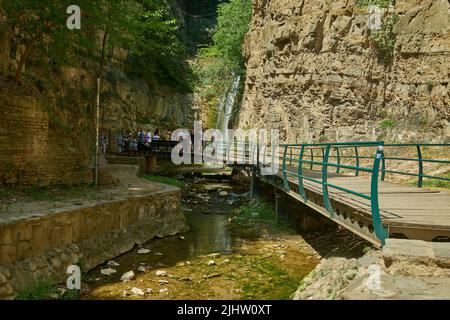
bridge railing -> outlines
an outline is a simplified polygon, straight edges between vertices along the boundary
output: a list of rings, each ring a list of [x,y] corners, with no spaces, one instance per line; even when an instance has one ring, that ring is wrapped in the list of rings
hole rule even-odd
[[[422,188],[425,180],[450,182],[450,176],[447,175],[450,171],[450,144],[384,144],[384,149],[382,154],[381,171],[380,180],[385,182],[387,174],[408,176],[417,178],[416,186]],[[337,163],[329,166],[336,167],[336,173],[341,173],[343,169],[349,169],[353,171],[355,176],[359,176],[360,172],[365,170],[359,170],[360,164],[366,164],[374,160],[374,155],[363,155],[368,153],[360,150],[362,146],[356,145],[343,148],[339,147],[332,147],[328,158],[335,159]],[[318,159],[323,160],[325,148],[321,147],[310,147],[304,156],[310,159],[302,162],[308,163],[308,169],[313,170],[319,166],[321,170],[322,162],[313,160]],[[433,168],[444,173],[439,175],[426,173],[426,164],[430,165],[434,164],[440,168]],[[287,162],[290,166],[296,160],[293,156],[293,148],[290,148],[287,155]],[[340,164],[347,159],[354,162],[355,166],[341,166]],[[284,154],[280,153],[278,156],[282,164]],[[342,152],[342,149],[350,149],[350,152]],[[409,162],[413,165],[401,165]],[[401,153],[404,156],[394,156]],[[438,160],[433,157],[440,157]],[[440,151],[440,155],[435,155]],[[403,167],[407,168],[402,170]]]
[[[445,171],[450,172],[450,144],[385,144],[386,147],[383,153],[382,164],[382,171],[381,180],[384,181],[386,177],[386,174],[401,175],[415,177],[417,178],[417,187],[422,188],[424,183],[424,179],[437,181],[450,182],[450,177],[427,174],[425,172],[427,163],[442,166],[445,174]],[[398,165],[399,162],[410,163],[414,165],[408,167],[413,170],[403,171],[400,169],[388,169],[388,163],[393,163],[391,162],[398,164],[392,166],[396,168],[402,167]],[[406,155],[401,157],[397,156],[388,156],[388,152],[393,149],[398,149],[391,153]],[[430,157],[440,157],[436,154],[439,149],[443,157],[449,157],[447,158],[433,159]],[[415,156],[406,156],[412,152],[415,153]]]
[[[298,193],[305,201],[309,200],[305,191],[305,181],[321,185],[324,206],[333,218],[334,212],[330,202],[329,189],[334,189],[365,199],[369,201],[374,231],[379,240],[383,243],[388,231],[382,225],[379,206],[378,181],[386,179],[386,174],[401,175],[417,177],[417,186],[422,188],[424,179],[429,179],[441,181],[450,181],[450,177],[426,174],[424,164],[444,165],[443,171],[450,171],[450,159],[434,159],[436,151],[432,156],[425,157],[425,150],[432,148],[438,148],[443,156],[450,156],[450,144],[386,144],[382,142],[352,142],[346,143],[291,144],[283,144],[277,155],[266,154],[270,147],[258,152],[259,158],[258,165],[267,165],[266,159],[271,159],[268,163],[277,161],[280,167],[285,189],[290,193],[290,180],[294,179],[298,184]],[[350,171],[355,176],[362,174],[371,176],[370,194],[365,193],[331,183],[328,178],[332,174],[330,168],[337,174]],[[392,163],[393,169],[387,166],[392,162],[407,162],[416,163],[417,165],[402,170],[400,165]],[[313,175],[303,173],[308,170],[317,172],[320,168],[320,180]],[[411,148],[415,150],[417,156],[405,156],[411,154]],[[390,153],[395,154],[403,154],[404,156],[386,156]],[[375,155],[372,149],[376,148]],[[391,150],[395,148],[399,150]]]
[[[373,228],[376,236],[383,245],[388,235],[388,231],[382,224],[379,206],[379,199],[378,186],[381,164],[383,156],[384,142],[350,142],[348,143],[328,143],[306,144],[284,144],[280,146],[280,151],[275,157],[271,154],[267,154],[263,151],[262,159],[271,159],[279,162],[284,186],[287,192],[291,192],[290,183],[292,181],[298,184],[298,193],[306,203],[308,198],[305,186],[306,181],[321,186],[323,201],[323,206],[329,213],[331,218],[335,218],[335,212],[332,206],[330,195],[330,189],[334,189],[369,201]],[[330,168],[335,168],[336,173],[340,173],[342,169],[353,170],[357,176],[361,172],[365,172],[371,176],[370,192],[366,193],[338,185],[328,181],[331,174]],[[370,157],[370,164],[366,161],[362,165],[359,154],[362,148],[374,153],[374,156]],[[313,171],[314,167],[320,167],[320,179],[313,174],[306,172],[308,169]],[[342,160],[348,157],[354,159],[354,164],[344,163]],[[356,154],[351,156],[343,155],[348,153],[350,149]],[[264,160],[258,163],[260,165],[264,164]],[[333,150],[335,155],[331,154]]]

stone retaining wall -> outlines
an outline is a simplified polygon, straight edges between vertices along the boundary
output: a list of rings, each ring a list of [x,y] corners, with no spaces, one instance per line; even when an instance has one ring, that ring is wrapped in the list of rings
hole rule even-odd
[[[180,191],[176,188],[168,187],[163,191],[149,195],[123,199],[111,202],[105,202],[92,206],[50,214],[43,216],[0,225],[0,299],[10,299],[20,290],[43,278],[55,281],[63,281],[67,278],[66,270],[69,265],[80,263],[85,271],[89,270],[104,262],[130,250],[137,244],[142,244],[155,237],[174,235],[187,229],[187,224],[184,216],[180,209]]]

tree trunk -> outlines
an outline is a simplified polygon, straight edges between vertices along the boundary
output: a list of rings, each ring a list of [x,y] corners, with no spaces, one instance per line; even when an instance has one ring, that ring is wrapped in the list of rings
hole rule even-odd
[[[12,33],[11,31],[7,31],[0,40],[0,74],[7,74],[9,64],[10,46],[10,42],[12,37]]]
[[[32,50],[33,44],[33,40],[30,40],[26,45],[24,53],[21,56],[19,61],[18,66],[16,73],[15,78],[16,83],[19,84],[21,80],[23,68],[24,68],[25,63],[29,56]]]

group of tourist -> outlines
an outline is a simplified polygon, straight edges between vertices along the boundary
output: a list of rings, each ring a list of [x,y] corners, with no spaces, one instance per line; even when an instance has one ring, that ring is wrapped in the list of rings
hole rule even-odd
[[[152,141],[157,141],[162,139],[160,133],[160,129],[156,129],[153,133],[150,131],[143,129],[139,129],[136,133],[130,132],[127,137],[120,134],[117,137],[117,148],[118,153],[137,153],[142,146],[148,147]]]
[[[116,153],[124,153],[135,154],[146,147],[150,147],[151,141],[158,141],[163,140],[168,141],[172,140],[172,132],[168,130],[165,134],[161,134],[159,127],[153,133],[149,130],[146,130],[141,128],[135,132],[131,132],[127,135],[123,135],[123,133],[119,133],[116,137],[116,142],[117,146]],[[108,151],[108,147],[110,140],[108,136],[103,132],[101,132],[99,138],[99,144],[100,150],[104,155]],[[194,141],[193,132],[188,133],[179,135],[178,139],[174,140],[178,142],[186,138]],[[203,130],[201,139],[204,144],[205,142],[205,134]]]

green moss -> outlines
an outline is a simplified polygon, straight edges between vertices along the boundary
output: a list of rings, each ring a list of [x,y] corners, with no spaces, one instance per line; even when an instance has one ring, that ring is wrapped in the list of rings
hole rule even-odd
[[[380,129],[385,130],[393,129],[397,124],[397,122],[395,120],[391,119],[386,119],[382,121],[381,121],[379,125]]]
[[[43,300],[54,299],[60,296],[59,295],[57,287],[54,283],[46,279],[42,279],[28,287],[18,292],[16,296],[16,300]]]
[[[433,81],[427,81],[426,86],[427,84],[427,90],[431,93],[433,89],[434,85]]]
[[[243,290],[242,297],[244,299],[258,299],[281,300],[287,300],[291,298],[292,293],[296,291],[298,284],[302,279],[302,277],[289,273],[274,263],[267,261],[263,261],[260,259],[254,259],[252,264],[254,269],[254,274],[260,275],[257,277],[252,277],[248,278],[242,289]]]
[[[370,5],[374,5],[379,7],[382,8],[388,8],[391,2],[390,0],[357,0],[357,7],[366,7]]]
[[[286,221],[281,220],[277,219],[273,204],[265,201],[261,199],[255,199],[240,207],[236,212],[237,215],[235,219],[235,223],[242,226],[256,225],[262,223],[275,230],[288,232],[294,230],[290,224]]]
[[[49,280],[42,278],[33,284],[18,292],[16,296],[16,300],[78,300],[80,297],[80,291],[75,289],[71,290],[66,290],[60,291],[55,283]]]
[[[450,189],[450,181],[437,180],[433,179],[427,179],[425,178],[423,182],[423,187],[436,188],[446,188]],[[441,177],[445,178],[450,179],[450,171],[448,172]],[[416,184],[418,182],[415,182],[412,184]]]
[[[181,189],[184,187],[184,182],[178,180],[170,177],[147,175],[149,176],[144,176],[143,178],[150,181],[164,184],[171,185],[177,187]]]

